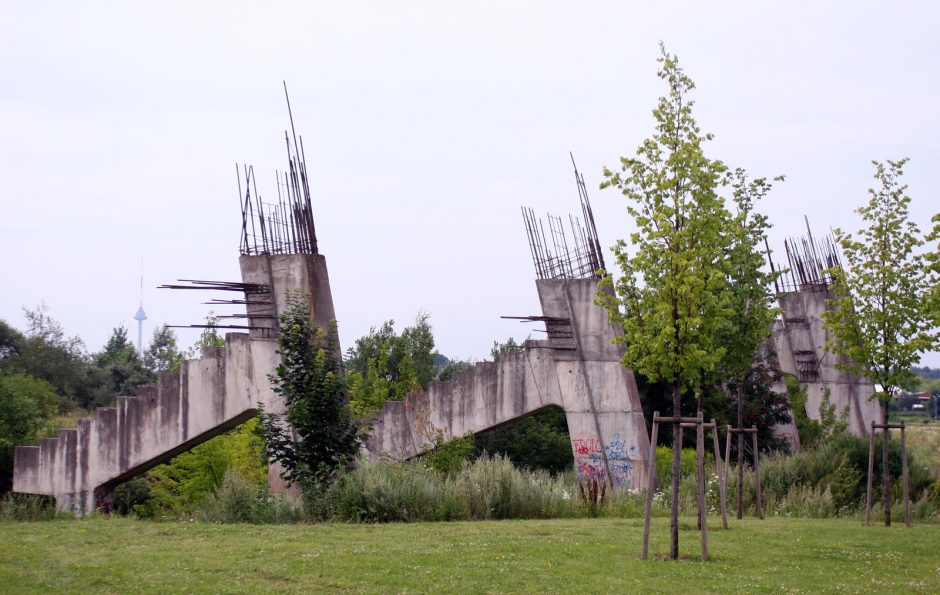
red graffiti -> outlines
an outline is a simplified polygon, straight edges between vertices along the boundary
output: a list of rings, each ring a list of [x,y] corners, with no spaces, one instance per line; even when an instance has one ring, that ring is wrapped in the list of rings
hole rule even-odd
[[[603,480],[606,476],[606,471],[588,463],[578,463],[577,476],[589,479]]]
[[[576,438],[572,440],[573,447],[576,455],[589,455],[593,453],[602,453],[602,445],[600,441],[594,438]]]

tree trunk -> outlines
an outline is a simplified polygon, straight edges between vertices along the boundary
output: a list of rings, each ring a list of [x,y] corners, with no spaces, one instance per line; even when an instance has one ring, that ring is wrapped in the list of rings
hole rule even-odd
[[[882,453],[883,503],[885,518],[885,526],[890,528],[891,522],[890,480],[889,457],[889,429],[886,427],[883,430]],[[883,408],[882,413],[882,422],[887,427],[889,416],[889,403],[886,401],[882,401]]]
[[[681,468],[681,455],[682,443],[681,430],[678,420],[681,416],[681,384],[678,380],[674,382],[673,405],[673,414],[677,421],[673,426],[673,449],[671,495],[670,546],[670,553],[671,559],[676,560],[679,556],[679,544],[678,540],[679,532],[678,520],[679,514],[679,491]]]
[[[697,399],[697,405],[696,416],[704,419],[703,404],[704,397],[702,392],[699,392],[699,395]],[[696,467],[696,477],[697,485],[704,486],[704,471],[703,467],[697,464]],[[702,529],[703,514],[700,508],[697,523],[697,530],[701,531]],[[704,429],[700,428],[702,431],[704,434]],[[696,447],[698,450],[698,443]]]
[[[737,438],[737,496],[736,515],[737,519],[743,519],[743,490],[744,468],[744,434],[738,431]],[[741,383],[739,383],[737,389],[737,429],[743,429],[743,393]]]

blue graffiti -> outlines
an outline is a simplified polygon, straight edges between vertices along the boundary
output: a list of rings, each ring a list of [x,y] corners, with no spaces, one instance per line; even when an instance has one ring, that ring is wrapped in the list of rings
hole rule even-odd
[[[609,477],[612,484],[619,487],[627,484],[634,465],[637,451],[636,446],[627,446],[620,433],[616,433],[610,442],[602,445],[598,440],[591,438],[576,438],[572,440],[575,453],[577,473],[580,479],[593,479],[602,480],[607,478],[609,470]],[[603,462],[606,457],[606,470]]]

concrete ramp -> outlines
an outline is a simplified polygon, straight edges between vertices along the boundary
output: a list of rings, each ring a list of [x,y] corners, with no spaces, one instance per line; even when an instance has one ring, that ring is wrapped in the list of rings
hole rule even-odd
[[[368,446],[369,455],[406,459],[417,455],[431,447],[433,432],[439,429],[449,438],[492,429],[552,405],[562,407],[566,414],[576,469],[580,479],[597,479],[613,488],[639,488],[646,485],[649,442],[634,376],[620,362],[623,350],[610,344],[616,330],[609,323],[606,310],[596,305],[597,279],[537,280],[543,315],[530,317],[547,325],[548,340],[526,340],[522,352],[504,354],[497,363],[482,362],[466,372],[456,374],[449,382],[433,382],[426,394],[412,394],[403,402],[387,402],[375,420]]]
[[[254,341],[246,334],[228,334],[225,347],[216,349],[203,359],[183,362],[180,373],[162,373],[157,384],[140,386],[138,396],[119,396],[115,407],[98,408],[94,418],[79,420],[76,428],[60,430],[58,437],[42,439],[39,446],[20,446],[16,448],[12,491],[55,496],[57,510],[82,514],[100,507],[109,508],[115,486],[253,417],[259,402],[272,406],[274,396],[265,377],[278,364],[274,341]]]

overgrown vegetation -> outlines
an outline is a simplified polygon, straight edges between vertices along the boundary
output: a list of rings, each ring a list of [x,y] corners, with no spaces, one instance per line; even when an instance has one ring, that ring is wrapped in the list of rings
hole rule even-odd
[[[220,488],[227,477],[234,474],[242,481],[258,490],[267,491],[267,461],[265,457],[263,441],[258,433],[259,420],[256,418],[179,455],[167,463],[157,466],[144,475],[119,485],[114,492],[114,511],[119,514],[130,515],[148,519],[172,519],[192,517],[209,497]]]
[[[419,387],[426,390],[436,373],[435,362],[434,340],[429,313],[421,312],[416,318],[414,324],[405,328],[400,335],[395,332],[393,320],[386,321],[378,329],[372,328],[367,336],[357,339],[354,346],[348,349],[343,362],[346,373],[350,408],[355,415],[362,416],[381,409],[386,400],[403,400],[413,390]]]
[[[784,379],[788,397],[794,414],[794,420],[800,440],[800,445],[804,450],[811,449],[823,444],[831,438],[847,431],[848,427],[847,417],[848,413],[847,407],[839,412],[830,399],[831,394],[828,388],[824,388],[817,414],[818,419],[813,419],[807,415],[807,389],[805,385],[801,385],[795,377],[788,375]]]
[[[283,478],[299,488],[309,506],[331,485],[337,473],[349,465],[359,448],[358,428],[349,411],[346,385],[336,355],[335,326],[326,333],[315,326],[309,317],[308,296],[290,292],[287,297],[288,308],[280,316],[279,353],[282,359],[270,379],[275,393],[284,399],[285,414],[261,411],[261,430],[268,458],[281,464]]]

